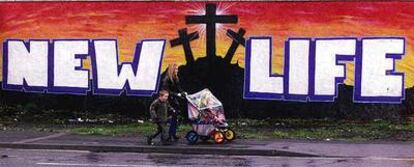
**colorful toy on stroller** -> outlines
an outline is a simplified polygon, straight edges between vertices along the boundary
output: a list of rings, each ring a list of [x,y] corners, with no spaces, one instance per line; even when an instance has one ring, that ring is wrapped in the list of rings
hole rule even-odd
[[[217,144],[222,143],[226,140],[227,141],[231,141],[235,139],[235,132],[229,128],[224,115],[224,110],[221,102],[207,89],[203,89],[203,90],[193,94],[185,96],[188,102],[188,116],[190,121],[192,121],[192,130],[187,133],[186,138],[189,144],[194,144],[200,139],[206,141],[212,138]]]

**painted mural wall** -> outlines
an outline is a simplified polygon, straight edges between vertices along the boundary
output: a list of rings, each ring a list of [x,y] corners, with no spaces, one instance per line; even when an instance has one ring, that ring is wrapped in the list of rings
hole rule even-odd
[[[297,112],[334,110],[346,113],[366,110],[366,107],[379,107],[379,109],[410,113],[412,108],[411,89],[414,85],[413,34],[414,3],[410,2],[212,2],[208,3],[202,2],[0,2],[0,39],[3,43],[1,60],[2,98],[4,102],[9,101],[7,93],[20,92],[19,96],[26,94],[44,94],[52,96],[67,95],[76,98],[92,96],[136,97],[138,101],[154,97],[160,89],[169,65],[177,63],[181,89],[191,94],[208,87],[223,104],[232,116],[246,116],[259,115],[263,112],[278,112],[287,115]],[[148,105],[144,102],[140,104],[144,110]]]

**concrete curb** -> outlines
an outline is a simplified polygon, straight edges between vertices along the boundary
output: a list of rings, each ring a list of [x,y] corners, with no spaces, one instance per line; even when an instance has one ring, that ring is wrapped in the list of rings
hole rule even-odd
[[[213,147],[215,148],[207,147],[195,147],[191,146],[187,147],[169,146],[130,146],[108,145],[84,145],[62,144],[48,144],[26,143],[0,143],[0,148],[28,149],[48,149],[71,150],[84,150],[98,152],[125,152],[148,153],[169,153],[192,154],[204,154],[227,155],[234,155],[257,156],[273,156],[296,157],[321,157],[321,155],[314,154],[310,153],[304,153],[287,151],[283,150],[269,149],[260,149],[238,148],[223,148]]]

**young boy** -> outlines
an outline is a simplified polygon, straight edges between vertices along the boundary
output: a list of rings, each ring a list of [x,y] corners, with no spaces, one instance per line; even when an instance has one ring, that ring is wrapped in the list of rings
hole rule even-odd
[[[160,90],[158,99],[154,100],[150,106],[150,113],[152,121],[157,124],[157,131],[155,134],[148,137],[147,142],[149,145],[153,145],[152,139],[157,137],[160,133],[161,135],[161,140],[162,144],[167,144],[168,134],[166,130],[168,130],[167,126],[168,118],[168,111],[173,110],[173,109],[168,102],[168,98],[169,94],[167,90]]]

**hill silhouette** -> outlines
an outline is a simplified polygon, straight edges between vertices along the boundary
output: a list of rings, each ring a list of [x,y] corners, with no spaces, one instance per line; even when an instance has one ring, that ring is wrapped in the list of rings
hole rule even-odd
[[[236,64],[230,64],[226,62],[223,58],[216,56],[217,57],[209,58],[206,57],[197,59],[194,63],[185,65],[179,67],[179,76],[181,81],[181,85],[184,90],[190,93],[194,93],[203,89],[206,88],[210,89],[215,96],[222,102],[225,108],[226,114],[232,117],[242,116],[243,114],[238,111],[242,110],[239,108],[242,107],[243,85],[244,70]]]

